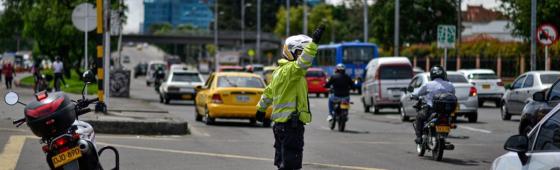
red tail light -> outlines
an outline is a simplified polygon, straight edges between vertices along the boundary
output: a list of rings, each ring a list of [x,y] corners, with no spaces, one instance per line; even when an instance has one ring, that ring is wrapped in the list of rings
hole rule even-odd
[[[212,99],[212,103],[221,104],[223,103],[223,101],[220,95],[221,94],[213,94]]]
[[[68,139],[67,139],[63,137],[58,139],[54,142],[54,146],[57,148],[60,148],[64,146],[69,142]]]
[[[497,85],[500,86],[504,86],[503,82],[497,82]]]
[[[469,96],[477,96],[477,89],[475,87],[471,87],[469,91]]]

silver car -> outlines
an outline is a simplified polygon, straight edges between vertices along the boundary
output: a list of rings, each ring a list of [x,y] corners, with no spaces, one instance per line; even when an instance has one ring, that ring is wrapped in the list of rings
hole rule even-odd
[[[477,90],[473,85],[469,84],[467,80],[462,73],[454,72],[449,71],[447,76],[448,80],[452,83],[455,88],[455,94],[458,99],[459,106],[459,110],[456,114],[456,116],[463,116],[467,117],[469,122],[476,122],[478,117],[478,105]],[[426,84],[429,80],[429,73],[419,73],[412,79],[407,90],[404,95],[401,95],[401,121],[408,121],[410,117],[415,117],[417,113],[416,112],[415,108],[413,108],[417,101],[411,99],[412,92],[417,92],[422,85]]]
[[[535,126],[527,135],[515,135],[509,138],[503,147],[510,152],[507,153],[495,159],[492,165],[492,170],[522,170],[529,169],[527,170],[536,169],[558,169],[560,158],[560,105],[558,105],[540,121]]]
[[[550,87],[556,80],[560,78],[560,72],[556,71],[531,71],[523,74],[516,78],[514,82],[510,85],[506,85],[506,91],[502,99],[501,114],[502,120],[510,120],[512,115],[521,115],[523,110],[523,109],[534,93]]]

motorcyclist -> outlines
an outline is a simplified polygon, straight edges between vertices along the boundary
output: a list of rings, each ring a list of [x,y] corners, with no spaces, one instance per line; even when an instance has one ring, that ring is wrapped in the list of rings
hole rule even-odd
[[[165,77],[165,71],[163,67],[164,66],[159,66],[153,74],[155,87],[156,91],[160,90],[159,89],[159,85],[160,86],[162,82]]]
[[[349,101],[350,99],[349,94],[350,96],[350,90],[354,88],[354,84],[351,78],[345,72],[345,68],[344,64],[337,64],[336,66],[335,73],[324,86],[326,88],[331,88],[331,94],[329,98],[329,114],[327,120],[331,121],[334,115],[334,103],[336,102],[345,101]]]
[[[433,104],[432,100],[435,95],[442,93],[450,93],[455,94],[455,89],[453,85],[447,80],[447,74],[444,68],[440,66],[435,66],[430,69],[430,77],[431,81],[425,84],[417,91],[412,93],[413,96],[423,97],[423,99],[428,107],[426,107],[417,113],[415,124],[415,131],[416,137],[415,142],[420,145],[424,125],[427,120],[426,119],[430,117],[433,112],[432,108]]]

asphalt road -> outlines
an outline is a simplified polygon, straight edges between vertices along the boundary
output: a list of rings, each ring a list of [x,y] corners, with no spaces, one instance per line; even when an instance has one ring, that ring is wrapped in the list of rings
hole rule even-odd
[[[352,96],[352,101],[356,103],[351,107],[349,121],[347,125],[348,131],[343,133],[328,129],[326,120],[327,106],[327,98],[310,98],[311,110],[313,114],[313,122],[305,127],[304,169],[425,169],[429,170],[440,169],[489,169],[493,160],[504,152],[503,144],[508,137],[515,134],[518,124],[518,117],[513,117],[512,121],[500,121],[499,109],[487,106],[479,109],[479,123],[467,123],[465,118],[460,118],[458,128],[452,131],[450,142],[456,145],[456,150],[445,152],[443,161],[437,162],[427,156],[418,158],[413,140],[414,134],[411,122],[401,122],[395,110],[381,110],[381,114],[364,113],[359,96]],[[120,150],[120,169],[208,169],[249,170],[275,169],[272,162],[274,156],[272,129],[250,125],[248,120],[219,120],[216,125],[209,126],[194,120],[194,108],[191,102],[173,101],[168,105],[160,104],[156,93],[152,87],[146,87],[144,77],[132,80],[131,97],[148,101],[154,107],[166,110],[188,121],[192,134],[183,136],[146,136],[97,134],[97,146],[113,145]],[[48,169],[38,139],[24,126],[16,128],[11,125],[11,120],[22,115],[23,106],[8,106],[1,101],[0,108],[0,169]],[[112,167],[113,156],[103,154],[101,159],[105,168]],[[131,56],[132,63],[128,66],[135,66],[136,58],[151,60],[140,57]],[[142,53],[129,48],[131,54],[146,55],[146,50]],[[22,93],[24,100],[32,100],[30,93]],[[2,85],[0,92],[2,96],[7,92]],[[29,91],[29,89],[16,89],[15,91]]]

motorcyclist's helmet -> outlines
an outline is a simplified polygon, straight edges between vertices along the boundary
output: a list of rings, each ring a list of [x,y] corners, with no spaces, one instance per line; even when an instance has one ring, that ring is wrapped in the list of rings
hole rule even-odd
[[[430,78],[431,80],[435,80],[436,78],[440,78],[444,80],[448,79],[447,78],[447,76],[446,72],[443,67],[439,66],[435,66],[430,69]]]
[[[301,55],[301,54],[303,50],[306,45],[312,42],[312,38],[306,35],[294,35],[296,36],[291,36],[286,39],[284,43],[283,49],[282,51],[283,57],[290,61],[292,61],[296,60],[299,55]]]
[[[339,64],[337,64],[335,68],[335,71],[338,72],[339,72],[343,73],[345,70],[345,65],[341,63]]]

